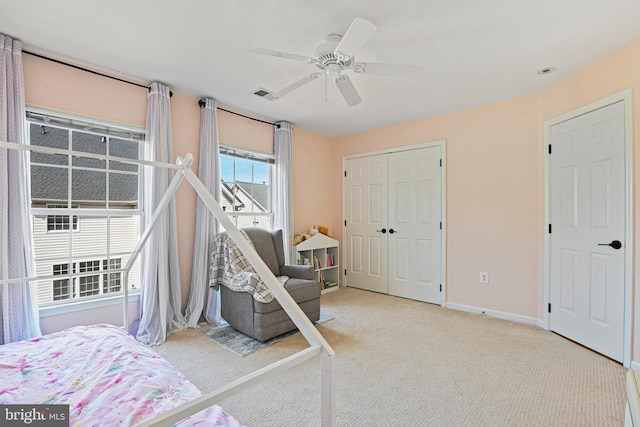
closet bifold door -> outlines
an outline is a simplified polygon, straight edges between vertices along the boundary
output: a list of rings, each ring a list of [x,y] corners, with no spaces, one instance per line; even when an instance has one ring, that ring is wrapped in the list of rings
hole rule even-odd
[[[353,287],[437,304],[441,304],[441,278],[442,250],[440,225],[442,220],[442,170],[440,166],[442,146],[432,146],[350,159],[346,160],[345,192],[346,238],[346,285]]]

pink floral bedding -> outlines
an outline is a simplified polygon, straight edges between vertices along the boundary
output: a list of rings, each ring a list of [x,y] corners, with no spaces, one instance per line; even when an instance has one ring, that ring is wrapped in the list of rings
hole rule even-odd
[[[77,327],[38,338],[0,346],[0,404],[22,403],[27,404],[70,404],[70,425],[83,426],[128,426],[139,423],[200,396],[201,392],[166,360],[121,329],[110,325],[95,325],[84,327]],[[179,426],[241,426],[236,420],[216,405],[180,422]]]

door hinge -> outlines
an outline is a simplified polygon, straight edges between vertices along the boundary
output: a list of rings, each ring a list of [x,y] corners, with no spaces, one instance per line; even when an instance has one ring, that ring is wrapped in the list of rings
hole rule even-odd
[[[548,233],[551,234],[552,232],[552,224],[549,224],[548,227]]]
[[[440,230],[442,230],[443,226],[442,228],[442,222],[440,222],[439,225]]]
[[[440,292],[442,292],[442,284],[440,284]]]
[[[548,154],[551,154],[552,152],[552,146],[550,143],[548,146]]]
[[[439,166],[442,167],[443,163],[442,164],[442,159],[440,159],[439,162]]]
[[[344,273],[345,277],[347,275],[347,271],[345,268]]]
[[[346,219],[344,222],[344,226],[347,226],[347,222]]]
[[[345,169],[344,173],[344,177],[347,177],[347,172]]]
[[[551,303],[548,303],[548,313],[551,313]]]

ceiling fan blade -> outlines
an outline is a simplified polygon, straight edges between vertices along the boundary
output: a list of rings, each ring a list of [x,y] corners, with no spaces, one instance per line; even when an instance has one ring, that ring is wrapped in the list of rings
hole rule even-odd
[[[312,81],[320,77],[323,73],[317,72],[319,73],[313,73],[304,77],[289,85],[277,92],[273,93],[274,98],[281,98],[291,92]]]
[[[353,70],[355,73],[376,75],[393,76],[406,77],[415,76],[421,74],[423,70],[422,67],[413,65],[391,64],[358,62],[353,65]]]
[[[367,20],[356,17],[350,26],[335,49],[335,54],[345,56],[349,58],[353,56],[356,51],[376,32],[377,28],[374,24]]]
[[[269,49],[261,48],[256,48],[254,49],[249,49],[250,52],[260,54],[288,59],[305,62],[311,64],[315,64],[319,62],[317,59],[289,53]]]
[[[336,85],[346,102],[350,106],[354,106],[360,103],[361,99],[349,77],[345,75],[339,75],[335,80]]]

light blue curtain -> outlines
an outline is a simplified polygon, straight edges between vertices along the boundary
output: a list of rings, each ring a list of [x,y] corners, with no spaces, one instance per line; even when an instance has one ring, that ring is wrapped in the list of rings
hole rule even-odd
[[[221,322],[219,292],[209,287],[209,272],[210,246],[213,239],[218,232],[218,222],[198,196],[196,211],[196,228],[192,272],[190,296],[186,313],[186,319],[189,327],[197,327],[200,317],[204,316],[207,321],[212,324],[217,324]],[[212,99],[205,99],[201,101],[200,126],[200,142],[198,174],[199,178],[219,203],[221,197],[220,161],[217,116],[217,102]]]
[[[293,213],[292,208],[293,186],[291,173],[292,161],[292,146],[293,142],[292,125],[286,122],[280,122],[275,126],[274,133],[274,152],[275,156],[274,179],[272,190],[273,216],[272,229],[282,229],[283,233],[284,250],[287,263],[291,263],[294,259],[292,239],[293,239]]]
[[[141,310],[136,338],[145,344],[158,345],[165,341],[167,335],[186,328],[186,323],[181,311],[181,292],[178,256],[177,229],[175,199],[172,199],[157,221],[142,254],[142,267]],[[148,95],[148,104],[146,124],[146,140],[144,146],[144,160],[173,163],[170,93],[169,87],[159,83],[153,82]],[[144,166],[144,223],[148,224],[163,195],[167,189],[173,177],[173,171],[166,168],[148,166]]]
[[[0,279],[35,277],[33,233],[30,212],[30,179],[29,156],[27,152],[0,148]],[[25,105],[21,42],[0,33],[0,141],[28,144]],[[37,291],[35,282],[20,282],[0,285],[0,345],[41,335],[36,295]]]

